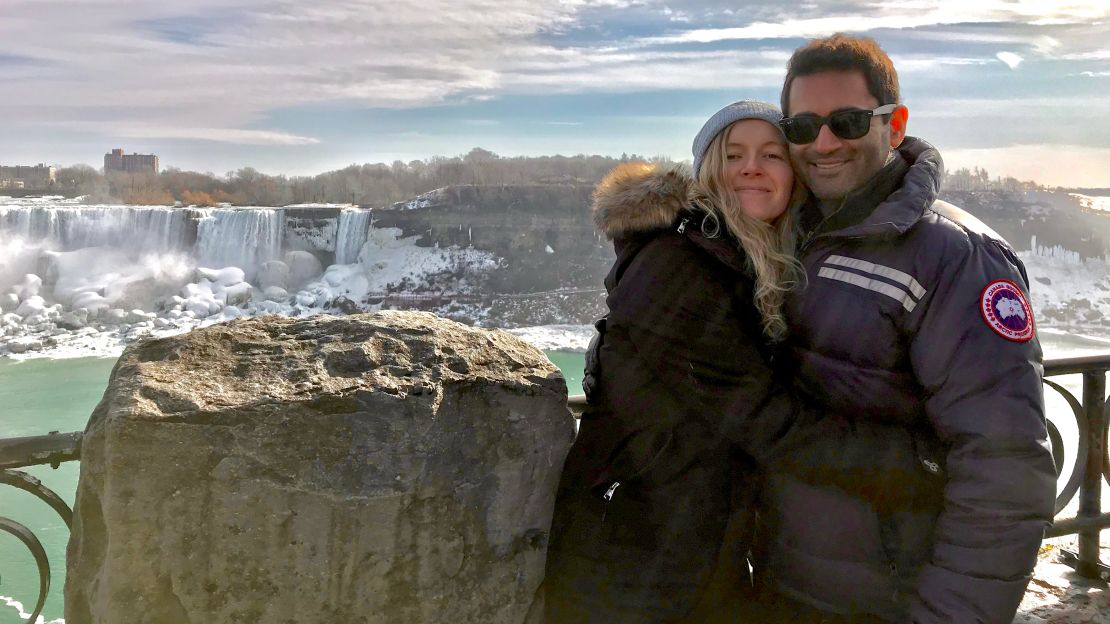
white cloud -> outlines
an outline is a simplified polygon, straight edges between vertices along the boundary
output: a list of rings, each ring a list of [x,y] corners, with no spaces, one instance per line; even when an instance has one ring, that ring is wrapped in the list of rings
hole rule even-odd
[[[878,30],[902,30],[926,27],[940,27],[961,24],[1008,24],[1052,25],[1087,24],[1098,17],[1110,17],[1110,7],[1100,0],[1062,4],[1053,0],[1024,0],[1017,2],[1006,0],[977,0],[973,4],[963,0],[922,0],[901,2],[894,6],[879,6],[865,2],[832,4],[825,15],[793,20],[786,11],[781,20],[773,22],[762,21],[738,27],[697,29],[644,39],[645,44],[704,43],[733,40],[802,38],[826,36],[836,32],[866,33]],[[980,42],[1001,37],[1012,41],[1013,35],[980,32],[969,34],[933,31],[910,35],[919,37]],[[1061,43],[1049,36],[1027,37],[1020,38],[1045,53]]]
[[[367,107],[404,107],[430,104],[469,94],[495,93],[502,85],[503,68],[537,36],[569,23],[577,7],[574,2],[538,2],[531,0],[428,0],[418,3],[398,3],[387,0],[334,0],[310,4],[294,0],[198,0],[188,4],[122,0],[115,2],[4,0],[0,7],[0,55],[34,59],[36,77],[27,79],[28,70],[21,68],[19,96],[0,99],[0,117],[24,124],[56,120],[59,107],[74,106],[66,118],[85,123],[86,129],[96,133],[105,117],[167,128],[193,128],[193,133],[236,138],[232,134],[206,132],[213,128],[239,128],[257,124],[270,110],[339,101]],[[283,139],[246,131],[236,137],[249,144]],[[170,36],[159,29],[170,24]]]
[[[609,50],[569,49],[561,50],[534,48],[519,61],[505,65],[503,77],[503,89],[510,93],[544,93],[619,92],[672,89],[748,89],[780,86],[786,57],[776,52],[735,50],[690,52]]]
[[[920,98],[908,103],[911,119],[920,118],[940,119],[980,117],[985,119],[1006,118],[1022,118],[1031,120],[1039,117],[1051,119],[1062,115],[1077,116],[1093,115],[1097,117],[1110,116],[1110,99],[1093,95],[1079,97],[1067,96],[1051,96],[1016,98],[1001,95],[994,98]]]
[[[1008,66],[1011,70],[1015,70],[1024,60],[1021,56],[1015,53],[1002,51],[996,54],[996,58]]]
[[[785,8],[772,0],[698,0],[680,4],[664,0],[335,0],[174,0],[158,3],[147,0],[0,0],[0,79],[20,86],[0,99],[0,118],[28,136],[46,125],[96,136],[188,139],[252,145],[313,145],[317,131],[288,132],[280,127],[280,111],[335,104],[355,108],[407,108],[449,102],[464,105],[510,94],[536,95],[667,90],[777,90],[795,39],[843,31],[874,33],[891,50],[903,75],[915,81],[935,75],[952,78],[953,93],[962,86],[957,80],[982,64],[1000,62],[1029,71],[1034,59],[1047,57],[1067,62],[1060,73],[1079,83],[1104,74],[1106,26],[1091,26],[1110,17],[1110,6],[1102,0],[976,0],[916,0],[878,5],[871,0],[807,2]],[[653,12],[660,20],[649,28],[634,20],[620,21],[628,11]],[[594,32],[621,32],[626,27],[642,35],[594,36]],[[469,125],[482,126],[489,112],[475,112]]]
[[[964,45],[997,44],[1026,46],[1042,55],[1051,55],[1064,44],[1055,37],[1044,34],[1031,34],[1037,30],[1021,27],[1006,31],[1000,31],[996,28],[985,28],[980,26],[972,28],[954,27],[942,30],[938,29],[908,30],[897,33],[899,39]]]
[[[863,17],[859,16],[827,17],[802,20],[789,20],[779,23],[758,22],[747,26],[731,28],[711,28],[692,30],[671,35],[644,38],[640,43],[648,45],[687,43],[708,43],[733,40],[807,38],[829,35],[841,31],[864,32],[882,28],[908,28],[937,24],[936,18],[930,15],[920,16],[872,16]]]
[[[1104,49],[1088,52],[1068,54],[1062,55],[1061,58],[1067,60],[1087,61],[1088,60],[1110,60],[1110,49]]]
[[[317,138],[296,135],[278,131],[238,129],[232,128],[210,128],[198,127],[178,128],[131,126],[116,129],[113,135],[125,138],[176,139],[189,139],[246,145],[269,146],[280,146],[311,145],[321,143]]]

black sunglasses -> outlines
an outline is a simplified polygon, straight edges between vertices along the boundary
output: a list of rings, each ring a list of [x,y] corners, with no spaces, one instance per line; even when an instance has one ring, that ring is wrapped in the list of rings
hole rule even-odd
[[[871,110],[857,109],[838,111],[824,117],[806,113],[780,119],[779,124],[787,140],[795,144],[808,144],[816,140],[823,125],[827,125],[832,133],[842,139],[858,139],[869,133],[871,117],[890,114],[897,108],[898,104],[887,104]]]

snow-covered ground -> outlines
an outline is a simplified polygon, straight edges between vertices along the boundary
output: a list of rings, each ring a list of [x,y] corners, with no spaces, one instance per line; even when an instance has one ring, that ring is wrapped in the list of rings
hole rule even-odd
[[[1105,581],[1093,580],[1080,577],[1069,567],[1060,562],[1061,547],[1075,552],[1075,535],[1044,542],[1035,568],[1033,578],[1027,588],[1013,624],[1110,624],[1110,589]],[[1101,562],[1110,563],[1110,531],[1104,531],[1101,543]]]
[[[547,351],[585,352],[596,331],[592,325],[549,325],[545,326],[514,328],[507,330],[511,333],[541,349]]]
[[[1019,257],[1025,263],[1030,280],[1031,303],[1040,329],[1053,328],[1099,336],[1110,336],[1110,258],[1082,258],[1076,253],[1058,246],[1048,248],[1037,245],[1034,237],[1030,251],[1018,253]]]
[[[1081,207],[1092,210],[1110,212],[1110,197],[1100,196],[1090,196],[1074,193],[1069,193],[1069,196],[1075,199]]]

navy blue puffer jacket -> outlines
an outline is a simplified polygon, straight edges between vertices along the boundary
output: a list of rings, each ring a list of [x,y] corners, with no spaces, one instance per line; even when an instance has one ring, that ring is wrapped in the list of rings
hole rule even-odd
[[[943,480],[943,501],[881,511],[832,487],[807,483],[784,471],[771,472],[766,497],[762,576],[779,592],[832,613],[871,613],[895,622],[931,623],[1010,623],[1027,585],[1044,531],[1052,516],[1056,476],[1048,444],[1043,410],[1041,350],[1035,334],[1024,267],[1004,241],[971,215],[936,199],[943,167],[938,152],[923,141],[908,137],[891,162],[826,220],[814,205],[803,215],[804,240],[800,251],[809,285],[795,295],[788,308],[796,383],[831,410],[851,414],[860,422],[899,423],[906,435],[892,436],[890,445],[914,445],[924,469]]]

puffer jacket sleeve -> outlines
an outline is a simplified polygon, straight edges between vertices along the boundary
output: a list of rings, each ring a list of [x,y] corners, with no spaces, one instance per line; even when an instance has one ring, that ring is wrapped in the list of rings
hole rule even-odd
[[[928,298],[910,348],[911,363],[925,393],[926,415],[947,447],[947,480],[943,509],[937,521],[932,556],[919,577],[911,618],[916,624],[1010,623],[1030,579],[1045,528],[1052,518],[1056,477],[1045,425],[1042,381],[1042,353],[1037,339],[1019,334],[1007,337],[993,328],[980,307],[987,286],[1001,279],[1013,283],[1028,302],[1028,284],[1023,266],[1008,247],[990,238],[973,234],[936,251],[939,276]]]

